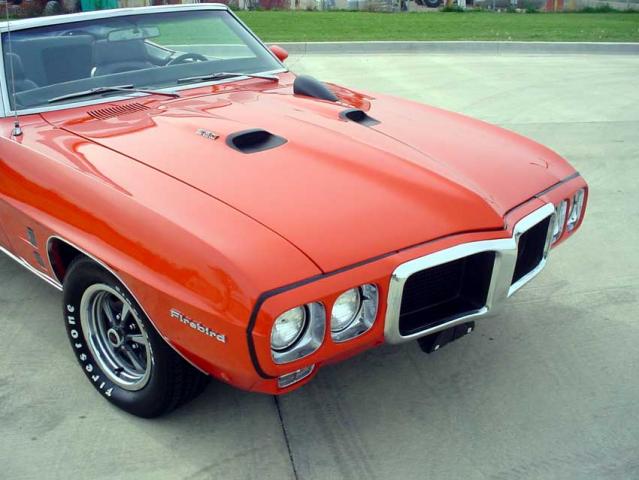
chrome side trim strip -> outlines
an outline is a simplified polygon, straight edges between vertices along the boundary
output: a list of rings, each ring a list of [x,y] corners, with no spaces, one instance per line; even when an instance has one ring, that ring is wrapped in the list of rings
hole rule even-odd
[[[545,219],[554,216],[555,212],[554,206],[549,203],[526,216],[515,225],[512,237],[503,239],[479,241],[462,244],[409,261],[397,267],[391,276],[385,322],[385,339],[387,343],[396,344],[413,340],[492,313],[510,296],[540,273],[546,264],[552,232],[552,217],[549,228],[543,258],[538,266],[511,286],[516,264],[519,239],[524,232]],[[462,258],[486,251],[494,251],[496,255],[486,305],[478,310],[440,325],[406,336],[401,335],[399,328],[399,318],[404,287],[407,280],[414,273]]]
[[[56,239],[65,243],[83,254],[94,261],[117,279],[126,289],[140,307],[146,318],[148,318],[154,328],[171,348],[182,358],[188,363],[199,371],[206,375],[210,375],[184,356],[180,351],[175,348],[168,338],[157,327],[152,318],[146,311],[141,303],[130,288],[126,284],[110,267],[103,262],[76,245],[57,235],[52,235],[47,240],[46,245],[48,262],[53,271],[50,254],[50,244],[51,240]],[[62,290],[62,285],[59,289]]]
[[[38,270],[31,265],[24,259],[15,255],[0,245],[0,251],[38,277],[46,282],[50,285],[59,290],[62,291],[62,285],[57,281],[48,276],[44,273]]]

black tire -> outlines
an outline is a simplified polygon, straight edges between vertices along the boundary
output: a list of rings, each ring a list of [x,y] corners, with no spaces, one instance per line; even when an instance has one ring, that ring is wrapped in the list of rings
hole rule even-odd
[[[46,16],[58,15],[62,13],[62,7],[60,3],[58,1],[54,0],[49,0],[46,4],[43,10],[43,15]]]
[[[68,336],[75,354],[84,372],[96,390],[111,403],[138,417],[151,418],[166,414],[194,398],[204,390],[209,378],[187,363],[163,340],[133,297],[117,279],[94,261],[81,255],[73,261],[64,278],[64,318]],[[138,348],[135,365],[141,366],[138,384],[122,385],[121,375],[126,375],[123,368],[110,369],[108,365],[117,365],[117,355],[132,345]],[[105,320],[115,316],[98,313],[104,310],[96,306],[96,310],[87,309],[87,305],[92,305],[92,299],[101,295],[101,303],[122,307],[122,312],[115,317],[119,320],[118,326],[109,328],[108,333],[115,329],[121,329],[119,342],[112,342],[112,337],[100,335],[100,329],[92,326],[99,324],[101,317],[104,324],[113,325]],[[125,338],[136,337],[145,341],[144,347],[131,342],[125,345]],[[100,350],[101,341],[108,346]],[[134,372],[133,361],[128,366]]]
[[[431,8],[437,8],[442,4],[442,0],[423,0],[423,4],[428,7]]]

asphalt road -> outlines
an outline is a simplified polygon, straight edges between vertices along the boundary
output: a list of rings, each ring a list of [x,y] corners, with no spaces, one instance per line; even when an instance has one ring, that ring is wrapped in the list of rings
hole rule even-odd
[[[322,370],[312,384],[279,400],[280,412],[272,397],[241,392],[215,383],[196,401],[162,420],[140,420],[113,409],[94,392],[75,362],[64,334],[58,293],[4,257],[0,259],[0,479],[289,479],[502,479],[506,480],[639,479],[639,105],[638,56],[518,56],[457,55],[313,56],[290,58],[292,69],[355,87],[420,100],[494,122],[548,144],[573,162],[591,184],[591,199],[587,219],[580,233],[553,254],[547,268],[535,281],[517,294],[499,317],[478,324],[477,332],[430,357],[421,353],[416,344],[380,348],[342,364]]]

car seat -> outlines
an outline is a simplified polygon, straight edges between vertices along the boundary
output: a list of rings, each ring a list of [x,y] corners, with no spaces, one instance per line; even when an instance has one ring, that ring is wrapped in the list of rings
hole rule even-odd
[[[33,81],[26,77],[22,61],[20,57],[13,53],[7,53],[5,63],[6,76],[9,86],[9,90],[11,93],[11,84],[12,80],[16,92],[19,92],[38,88],[38,85]]]
[[[130,40],[114,42],[102,40],[95,43],[94,58],[95,67],[92,76],[99,76],[149,68],[158,66],[150,61],[144,42],[139,40]]]

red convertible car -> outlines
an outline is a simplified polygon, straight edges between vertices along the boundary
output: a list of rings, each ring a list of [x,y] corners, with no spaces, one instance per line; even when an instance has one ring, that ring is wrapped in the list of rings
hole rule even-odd
[[[71,347],[89,381],[102,396],[127,411],[146,418],[164,414],[199,394],[210,376],[246,390],[274,394],[288,393],[310,381],[320,368],[385,343],[397,344],[417,340],[428,353],[471,331],[475,320],[494,314],[505,301],[544,268],[550,251],[574,234],[582,222],[588,192],[586,182],[565,160],[550,150],[516,134],[461,115],[393,97],[360,92],[289,72],[282,62],[288,56],[281,47],[266,47],[224,4],[197,4],[94,12],[15,21],[1,25],[0,250],[63,293],[63,315]]]

